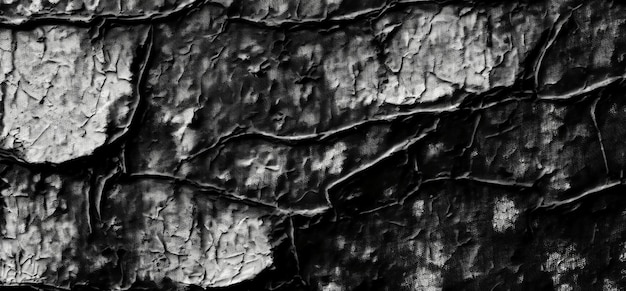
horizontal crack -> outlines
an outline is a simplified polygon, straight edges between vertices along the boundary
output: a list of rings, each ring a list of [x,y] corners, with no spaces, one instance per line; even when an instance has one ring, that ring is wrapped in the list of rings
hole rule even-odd
[[[605,191],[613,189],[621,185],[626,185],[621,181],[610,181],[606,183],[587,190],[571,198],[552,202],[546,203],[541,203],[537,206],[536,206],[535,210],[541,210],[539,209],[547,210],[551,210],[560,207],[568,205],[577,203],[586,198],[594,195],[599,194]]]
[[[274,143],[282,144],[290,146],[306,145],[312,143],[320,143],[330,141],[343,136],[360,131],[364,128],[378,124],[386,124],[394,122],[404,118],[409,118],[422,115],[431,115],[439,117],[439,114],[450,113],[465,111],[472,112],[485,110],[499,105],[522,100],[517,98],[507,98],[476,107],[464,106],[457,104],[443,107],[423,108],[419,108],[409,111],[385,115],[380,117],[359,121],[333,129],[317,133],[294,135],[279,135],[243,126],[236,126],[228,133],[219,137],[216,142],[195,152],[182,159],[182,163],[189,162],[211,151],[219,146],[227,144],[234,141],[246,139],[259,139]]]
[[[510,187],[518,189],[530,189],[536,187],[535,183],[526,183],[508,180],[488,179],[480,178],[472,176],[468,173],[457,176],[443,176],[421,180],[417,184],[414,188],[410,190],[398,200],[393,202],[378,206],[377,207],[359,212],[360,215],[369,214],[395,206],[401,206],[405,204],[406,200],[410,199],[420,192],[422,186],[432,183],[454,181],[475,183],[484,184],[492,186],[505,187]]]
[[[329,25],[335,25],[348,23],[358,21],[369,17],[378,18],[387,12],[398,8],[416,5],[417,4],[438,4],[445,3],[445,1],[421,0],[403,0],[398,1],[388,1],[383,5],[376,7],[369,8],[341,15],[331,17],[302,19],[300,20],[289,19],[273,20],[255,19],[250,17],[238,16],[231,16],[226,19],[230,21],[239,22],[265,28],[278,29],[291,29],[314,28],[319,29],[320,26]]]
[[[275,215],[284,216],[297,216],[312,217],[326,212],[330,208],[325,206],[312,209],[294,209],[281,207],[276,204],[265,202],[234,193],[216,185],[204,183],[181,177],[162,173],[150,172],[143,172],[139,173],[122,174],[121,179],[142,180],[147,179],[167,181],[177,184],[190,186],[200,191],[215,195],[218,198],[222,198],[230,201],[247,204],[247,205],[269,209],[273,210]]]
[[[58,24],[62,24],[78,26],[90,26],[101,23],[101,21],[110,21],[118,23],[131,24],[144,24],[158,22],[162,22],[175,17],[181,16],[197,8],[207,5],[214,5],[225,10],[227,8],[218,3],[205,0],[196,0],[189,3],[168,11],[160,11],[151,13],[130,15],[110,14],[96,14],[88,16],[74,15],[70,15],[66,13],[50,14],[46,15],[44,14],[26,17],[18,17],[0,16],[0,26],[16,28],[38,26],[36,25]]]
[[[312,143],[318,143],[327,141],[352,133],[360,131],[364,128],[372,125],[389,123],[401,119],[421,115],[435,115],[444,113],[455,112],[466,108],[459,108],[457,104],[441,108],[434,108],[416,109],[411,111],[387,115],[377,118],[369,119],[342,126],[338,128],[318,133],[297,135],[279,135],[255,129],[238,126],[229,133],[219,138],[217,142],[196,152],[183,159],[183,161],[189,162],[210,151],[220,145],[223,145],[233,141],[245,139],[260,139],[271,142],[292,146],[302,145]]]
[[[175,17],[182,16],[205,5],[213,5],[226,11],[234,8],[220,3],[207,0],[196,0],[189,3],[168,11],[159,11],[150,13],[134,14],[95,14],[87,16],[64,13],[37,14],[29,16],[0,16],[0,26],[18,28],[52,24],[62,24],[78,26],[86,26],[101,25],[101,21],[107,21],[125,24],[142,24],[164,22]],[[376,19],[390,11],[401,8],[415,6],[420,4],[451,5],[457,4],[469,6],[475,2],[465,1],[427,0],[392,0],[386,2],[382,5],[330,17],[294,19],[268,20],[264,18],[256,18],[238,15],[230,15],[225,17],[226,22],[238,22],[269,29],[288,29],[292,30],[303,29],[318,29],[322,26],[330,26],[351,23],[369,18]]]
[[[551,95],[543,94],[539,94],[537,98],[538,100],[551,101],[564,101],[573,99],[614,84],[622,82],[626,79],[626,72],[624,74],[617,76],[607,78],[600,81],[595,82],[591,84],[587,84],[587,81],[582,88],[568,93],[562,94],[555,94]]]

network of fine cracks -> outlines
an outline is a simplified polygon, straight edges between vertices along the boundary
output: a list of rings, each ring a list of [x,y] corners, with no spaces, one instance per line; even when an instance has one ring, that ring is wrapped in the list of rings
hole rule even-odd
[[[443,119],[452,116],[477,114],[470,142],[462,151],[463,156],[472,147],[484,111],[501,105],[523,101],[539,103],[551,103],[574,102],[593,98],[590,113],[598,140],[607,176],[609,172],[606,149],[596,116],[597,103],[603,97],[596,93],[610,86],[622,86],[626,73],[586,84],[581,88],[562,94],[549,94],[541,92],[539,86],[540,72],[545,56],[559,37],[578,6],[558,18],[551,28],[544,32],[546,38],[535,47],[536,57],[525,60],[533,70],[520,76],[512,88],[495,88],[498,93],[506,92],[510,96],[524,96],[502,98],[492,101],[485,98],[495,92],[476,94],[463,93],[468,96],[458,103],[422,108],[418,105],[407,110],[370,118],[324,131],[309,134],[283,135],[261,130],[248,126],[236,125],[227,133],[216,138],[214,142],[199,149],[180,160],[173,174],[150,172],[128,172],[126,162],[126,145],[131,137],[137,133],[147,113],[148,103],[146,91],[147,73],[153,61],[155,25],[183,17],[205,5],[213,5],[226,11],[228,7],[214,2],[204,0],[191,2],[172,11],[138,15],[97,15],[91,16],[43,15],[13,20],[0,16],[0,25],[17,29],[27,29],[38,25],[55,24],[72,25],[100,29],[110,25],[133,25],[148,24],[144,44],[138,54],[141,58],[135,90],[137,96],[132,117],[122,132],[112,138],[110,144],[105,145],[91,156],[59,164],[39,164],[27,163],[9,151],[0,150],[0,159],[3,163],[20,165],[30,169],[66,172],[92,171],[91,187],[89,193],[90,208],[89,225],[93,226],[100,219],[103,196],[109,187],[117,183],[151,180],[166,181],[174,185],[187,186],[216,199],[221,199],[265,209],[289,224],[287,237],[300,273],[298,253],[294,236],[294,216],[312,220],[335,210],[333,192],[341,186],[361,177],[382,163],[412,150],[428,137],[438,134],[437,127]],[[182,166],[209,154],[220,154],[222,149],[234,143],[252,139],[285,146],[300,146],[326,144],[339,140],[351,134],[366,131],[376,125],[398,123],[421,123],[430,125],[409,138],[388,146],[385,151],[359,167],[342,175],[325,186],[323,190],[327,205],[312,209],[295,209],[249,197],[215,184],[205,183],[177,175]],[[343,15],[316,19],[294,20],[270,20],[231,15],[225,16],[226,23],[237,22],[270,29],[291,30],[348,25],[366,19],[375,19],[392,10],[415,5],[444,3],[439,1],[389,1],[382,6]],[[533,182],[519,182],[514,180],[474,177],[470,171],[458,174],[442,173],[433,177],[420,177],[416,185],[396,201],[358,212],[363,215],[374,213],[390,207],[399,206],[418,195],[425,185],[452,181],[463,183],[484,185],[523,191],[539,191],[538,182],[551,173],[545,173]],[[622,186],[624,181],[607,179],[605,182],[557,201],[541,201],[534,210],[555,210],[577,205],[584,200]],[[516,128],[510,127],[486,137],[495,137]],[[228,25],[224,24],[220,33],[225,33]],[[104,166],[93,164],[107,160]],[[524,87],[530,79],[533,86]],[[53,288],[41,285],[42,289]]]

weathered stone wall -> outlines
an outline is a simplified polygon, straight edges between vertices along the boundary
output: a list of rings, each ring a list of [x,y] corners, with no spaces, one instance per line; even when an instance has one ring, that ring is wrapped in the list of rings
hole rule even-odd
[[[335,0],[149,0],[0,0],[0,176],[2,180],[0,219],[0,283],[6,286],[27,284],[44,289],[62,288],[75,290],[221,288],[235,290],[622,290],[626,285],[626,199],[622,197],[626,155],[626,100],[623,96],[626,60],[626,6],[614,2],[562,0],[513,1]]]

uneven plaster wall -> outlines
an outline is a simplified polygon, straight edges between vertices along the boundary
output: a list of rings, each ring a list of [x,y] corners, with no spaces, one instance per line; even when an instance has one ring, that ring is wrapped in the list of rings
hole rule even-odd
[[[220,288],[229,290],[619,290],[626,286],[626,248],[624,184],[626,103],[623,98],[626,43],[626,6],[613,2],[562,0],[515,1],[333,0],[214,1],[0,0],[0,133],[0,235],[0,284],[45,289],[103,290]]]

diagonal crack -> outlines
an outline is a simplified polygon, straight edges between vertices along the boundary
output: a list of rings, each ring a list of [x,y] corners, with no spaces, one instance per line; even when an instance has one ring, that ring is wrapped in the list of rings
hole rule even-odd
[[[406,140],[397,144],[372,161],[361,166],[337,179],[326,186],[324,191],[327,202],[330,207],[334,209],[330,196],[330,191],[335,188],[347,182],[380,164],[380,163],[408,150],[413,146],[433,132],[435,132],[439,123],[439,118],[430,126],[414,137]]]
[[[560,15],[551,28],[548,37],[547,41],[541,47],[539,55],[533,67],[534,77],[534,87],[535,91],[538,91],[539,85],[539,76],[542,64],[545,57],[547,53],[559,36],[565,24],[568,23],[573,14],[574,11],[580,8],[583,4],[579,4],[578,6],[571,8],[565,15]]]
[[[596,130],[597,135],[599,144],[600,144],[600,148],[603,158],[606,174],[608,175],[610,171],[609,168],[606,151],[604,145],[602,134],[598,125],[596,114],[597,105],[600,99],[596,98],[594,100],[590,109],[590,112],[593,123]]]

